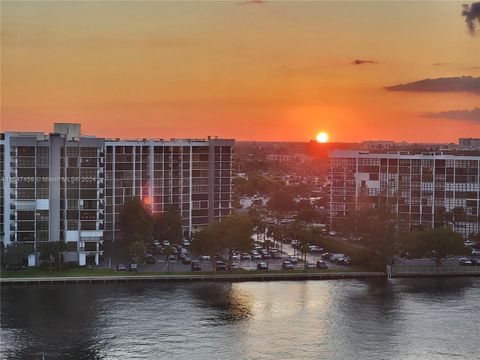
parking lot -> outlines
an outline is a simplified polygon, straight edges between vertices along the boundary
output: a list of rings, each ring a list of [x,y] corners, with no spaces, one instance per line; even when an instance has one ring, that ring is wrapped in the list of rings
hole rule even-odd
[[[301,254],[288,244],[282,244],[282,251],[277,250],[281,258],[257,259],[253,259],[253,255],[250,260],[245,259],[232,261],[235,265],[234,269],[253,270],[257,270],[258,263],[263,262],[268,264],[268,270],[282,270],[282,263],[292,257],[296,257],[298,262],[292,262],[294,270],[304,270],[306,264],[301,261]],[[191,264],[184,264],[176,255],[174,260],[167,261],[167,257],[162,254],[154,254],[155,263],[144,263],[138,265],[138,271],[145,272],[191,272]],[[309,253],[306,258],[307,262],[315,264],[319,260],[323,260],[327,265],[329,269],[341,270],[349,267],[337,264],[330,260],[322,259],[320,253]],[[194,256],[188,251],[186,256],[193,261],[197,261],[201,267],[201,271],[213,271],[213,259],[210,261],[200,261],[200,257]],[[128,270],[128,265],[132,263],[132,259],[122,258],[112,262],[110,266],[115,267],[120,263],[126,265]]]

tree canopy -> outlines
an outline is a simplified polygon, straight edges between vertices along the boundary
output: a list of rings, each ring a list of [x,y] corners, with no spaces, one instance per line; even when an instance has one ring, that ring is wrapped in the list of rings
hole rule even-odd
[[[194,253],[214,255],[219,254],[227,250],[236,249],[240,251],[249,251],[253,245],[252,235],[253,231],[254,223],[251,217],[247,215],[231,215],[220,222],[216,222],[209,225],[197,233],[194,240],[191,245],[191,249]]]
[[[120,242],[120,245],[126,248],[130,247],[134,243],[142,243],[151,240],[152,232],[152,217],[150,213],[139,198],[131,198],[126,200],[120,214],[120,227],[123,234],[123,238]]]
[[[4,259],[2,259],[4,263],[7,268],[14,268],[23,266],[27,266],[28,256],[33,253],[31,246],[21,243],[16,242],[8,245],[3,251]]]
[[[427,257],[433,259],[436,263],[436,265],[441,265],[448,255],[459,255],[466,254],[467,250],[464,244],[462,236],[449,228],[438,228],[420,231],[414,231],[404,235],[403,240],[403,248],[415,257]]]
[[[172,243],[176,243],[182,239],[183,234],[181,217],[179,211],[170,210],[163,213],[156,214],[153,219],[153,238],[160,240],[167,240]]]
[[[290,211],[295,209],[295,204],[293,200],[294,197],[292,193],[288,192],[285,190],[281,190],[274,193],[269,201],[267,205],[271,210],[282,212]]]

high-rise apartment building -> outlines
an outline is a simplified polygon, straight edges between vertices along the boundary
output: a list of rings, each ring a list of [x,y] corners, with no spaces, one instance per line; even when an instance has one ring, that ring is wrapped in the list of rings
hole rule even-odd
[[[332,223],[358,209],[363,195],[374,202],[383,197],[396,210],[399,228],[404,230],[416,227],[430,228],[451,225],[456,232],[461,233],[464,237],[480,231],[480,155],[463,155],[459,153],[411,153],[403,152],[397,153],[358,151],[333,151],[330,155],[330,177],[331,181],[330,204],[330,213]]]
[[[106,224],[105,239],[114,240],[121,236],[118,220],[124,200],[133,196],[141,198],[145,204],[149,206],[154,214],[170,210],[178,211],[181,216],[184,233],[189,234],[218,219],[230,215],[232,207],[231,197],[232,161],[232,152],[233,140],[227,140],[210,138],[206,140],[178,140],[106,141]]]
[[[194,140],[109,140],[88,136],[80,136],[80,124],[56,124],[52,134],[17,132],[7,132],[0,137],[0,177],[3,187],[0,198],[0,239],[5,246],[17,242],[28,244],[32,250],[28,265],[36,265],[42,245],[49,241],[64,241],[67,247],[66,260],[77,262],[81,265],[89,263],[98,264],[104,240],[114,240],[120,236],[118,220],[121,209],[126,199],[138,196],[155,214],[171,209],[180,212],[185,234],[189,234],[214,221],[231,213],[232,148],[234,141],[221,139]]]
[[[37,258],[34,254],[40,252],[43,245],[49,241],[64,241],[67,246],[66,260],[84,264],[89,260],[98,263],[103,237],[103,166],[104,140],[92,137],[80,137],[80,126],[56,124],[53,133],[46,135],[42,133],[8,132],[3,135],[3,208],[3,245],[18,242],[31,245],[32,255],[29,259],[30,266],[37,262]]]

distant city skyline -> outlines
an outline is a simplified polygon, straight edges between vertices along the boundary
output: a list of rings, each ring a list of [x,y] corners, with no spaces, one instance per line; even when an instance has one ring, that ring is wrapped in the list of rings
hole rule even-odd
[[[385,140],[433,143],[456,143],[460,137],[477,137],[480,132],[480,35],[477,10],[480,6],[462,7],[465,2],[324,2],[227,1],[223,2],[1,2],[2,89],[0,131],[50,131],[53,122],[81,122],[83,133],[115,138],[204,138],[209,135],[242,140],[273,141],[309,141],[322,131],[328,132],[331,142],[360,142],[366,140]]]

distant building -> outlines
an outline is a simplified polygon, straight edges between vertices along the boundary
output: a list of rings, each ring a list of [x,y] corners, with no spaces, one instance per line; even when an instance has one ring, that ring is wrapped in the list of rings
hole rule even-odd
[[[460,138],[459,141],[459,145],[460,149],[471,150],[480,150],[480,138]]]
[[[55,124],[54,133],[7,132],[0,135],[0,178],[4,187],[0,194],[0,241],[5,245],[17,242],[28,244],[33,249],[28,265],[36,265],[42,245],[49,241],[65,241],[67,246],[67,261],[75,261],[81,265],[98,264],[102,249],[103,240],[116,240],[120,236],[118,218],[125,200],[132,197],[140,198],[155,214],[171,209],[180,211],[184,233],[189,234],[212,222],[230,214],[232,209],[231,189],[233,140],[210,138],[206,140],[110,140],[80,135],[80,124]]]
[[[333,151],[330,156],[330,177],[331,181],[330,200],[330,214],[332,222],[358,209],[360,195],[364,195],[374,202],[384,196],[397,212],[399,228],[404,230],[419,226],[426,228],[440,227],[446,224],[452,225],[454,230],[466,237],[472,233],[478,233],[480,229],[480,155],[472,156],[438,153],[371,153],[367,151]]]
[[[394,148],[395,146],[395,142],[393,141],[388,141],[380,140],[378,141],[363,141],[362,144],[363,147],[368,150],[390,150]]]

